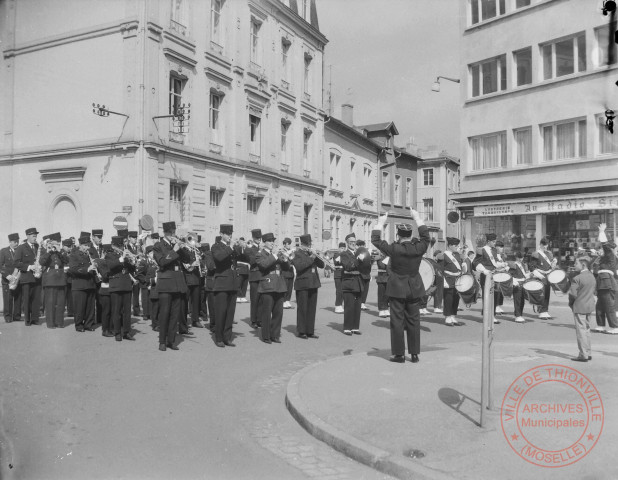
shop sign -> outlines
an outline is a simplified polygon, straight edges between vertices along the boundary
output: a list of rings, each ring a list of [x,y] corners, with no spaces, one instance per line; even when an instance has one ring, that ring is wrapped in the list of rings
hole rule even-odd
[[[532,214],[553,213],[563,211],[598,210],[609,209],[618,209],[618,196],[603,196],[590,198],[554,199],[550,200],[521,203],[498,204],[474,207],[474,217],[493,216],[520,215]]]

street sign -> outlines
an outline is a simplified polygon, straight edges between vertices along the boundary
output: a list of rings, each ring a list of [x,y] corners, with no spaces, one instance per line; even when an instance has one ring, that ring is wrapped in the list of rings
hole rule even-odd
[[[323,240],[330,240],[332,235],[331,236],[331,232],[328,230],[323,230],[322,237]]]
[[[113,223],[113,228],[117,230],[124,230],[128,229],[128,222],[126,218],[122,216],[118,216],[114,218]]]
[[[153,218],[150,215],[146,214],[140,220],[140,225],[143,230],[152,231],[154,224]]]

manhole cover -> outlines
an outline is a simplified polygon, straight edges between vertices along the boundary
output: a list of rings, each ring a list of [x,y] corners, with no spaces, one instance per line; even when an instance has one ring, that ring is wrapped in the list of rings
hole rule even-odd
[[[403,452],[406,457],[413,458],[422,458],[426,455],[423,451],[416,449],[409,449]]]

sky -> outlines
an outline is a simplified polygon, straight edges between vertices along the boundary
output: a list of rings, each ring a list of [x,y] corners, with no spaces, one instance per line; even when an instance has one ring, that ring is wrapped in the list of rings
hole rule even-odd
[[[459,78],[459,0],[316,0],[320,29],[329,41],[325,48],[324,73],[325,102],[331,79],[332,83],[333,116],[341,118],[341,103],[351,103],[354,107],[354,124],[358,125],[394,121],[399,132],[395,145],[402,147],[413,137],[415,143],[423,148],[433,144],[459,158],[459,130],[460,84],[441,80],[441,93],[432,92],[431,87],[437,76]]]

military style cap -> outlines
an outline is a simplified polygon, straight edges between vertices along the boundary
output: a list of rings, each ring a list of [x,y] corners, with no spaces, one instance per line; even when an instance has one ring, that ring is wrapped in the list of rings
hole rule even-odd
[[[357,247],[362,247],[366,245],[364,240],[358,240],[356,243]]]
[[[57,232],[49,235],[50,240],[57,241],[55,242],[60,242],[61,240],[61,236],[60,232]]]
[[[460,240],[457,238],[451,237],[447,237],[446,239],[448,247],[449,246],[454,245],[458,245],[460,244]]]
[[[91,239],[90,235],[84,235],[79,237],[79,244],[82,245],[86,245],[91,243]]]
[[[232,235],[233,231],[233,225],[231,224],[221,224],[220,227],[220,233],[228,235]]]
[[[19,241],[19,234],[17,233],[13,233],[8,235],[8,240],[11,241]]]
[[[166,232],[171,232],[171,231],[176,229],[176,225],[175,222],[171,221],[173,222],[164,222],[162,225],[163,231]]]
[[[112,236],[111,240],[111,244],[114,245],[122,245],[123,241],[125,237],[118,235],[116,236]]]
[[[43,241],[47,240],[48,238],[49,240],[50,235],[44,235],[42,238]]]
[[[403,223],[405,224],[399,224],[396,226],[397,230],[397,234],[401,237],[407,238],[412,236],[413,228],[411,224]]]
[[[64,246],[71,247],[73,245],[73,241],[70,239],[66,239],[62,241],[62,245]]]
[[[93,229],[92,232],[92,236],[98,236],[102,237],[103,235],[103,230],[101,229]]]
[[[138,236],[138,232],[136,231],[128,231],[128,237],[132,237],[136,238]]]
[[[487,233],[486,236],[486,240],[489,241],[495,241],[497,237],[498,236],[494,233]]]
[[[496,241],[496,247],[504,247],[504,243],[501,241]]]
[[[111,251],[112,250],[111,245],[112,244],[102,244],[102,250],[105,252]]]
[[[150,235],[151,239],[156,240],[156,239],[160,239],[159,233],[155,232]]]
[[[117,232],[117,236],[124,238],[128,237],[128,230],[118,230]]]
[[[80,233],[79,238],[86,236],[90,237],[92,233],[83,231],[81,232]]]
[[[338,246],[339,248],[346,247],[346,246],[345,242],[339,242]]]
[[[311,236],[310,234],[307,234],[299,236],[301,244],[306,245],[310,245],[312,241]]]
[[[258,240],[262,238],[262,234],[261,229],[253,229],[252,231],[251,229],[252,238],[256,240]]]
[[[275,237],[273,233],[267,233],[262,236],[262,241],[265,242],[274,242],[276,238]]]
[[[351,238],[357,239],[356,238],[354,233],[349,233],[351,234],[346,235],[345,238],[346,241]]]
[[[207,252],[210,251],[210,245],[209,243],[205,243],[200,246],[200,250],[203,252]]]
[[[33,228],[28,228],[25,232],[26,235],[39,234],[39,233],[35,227],[31,227]]]

